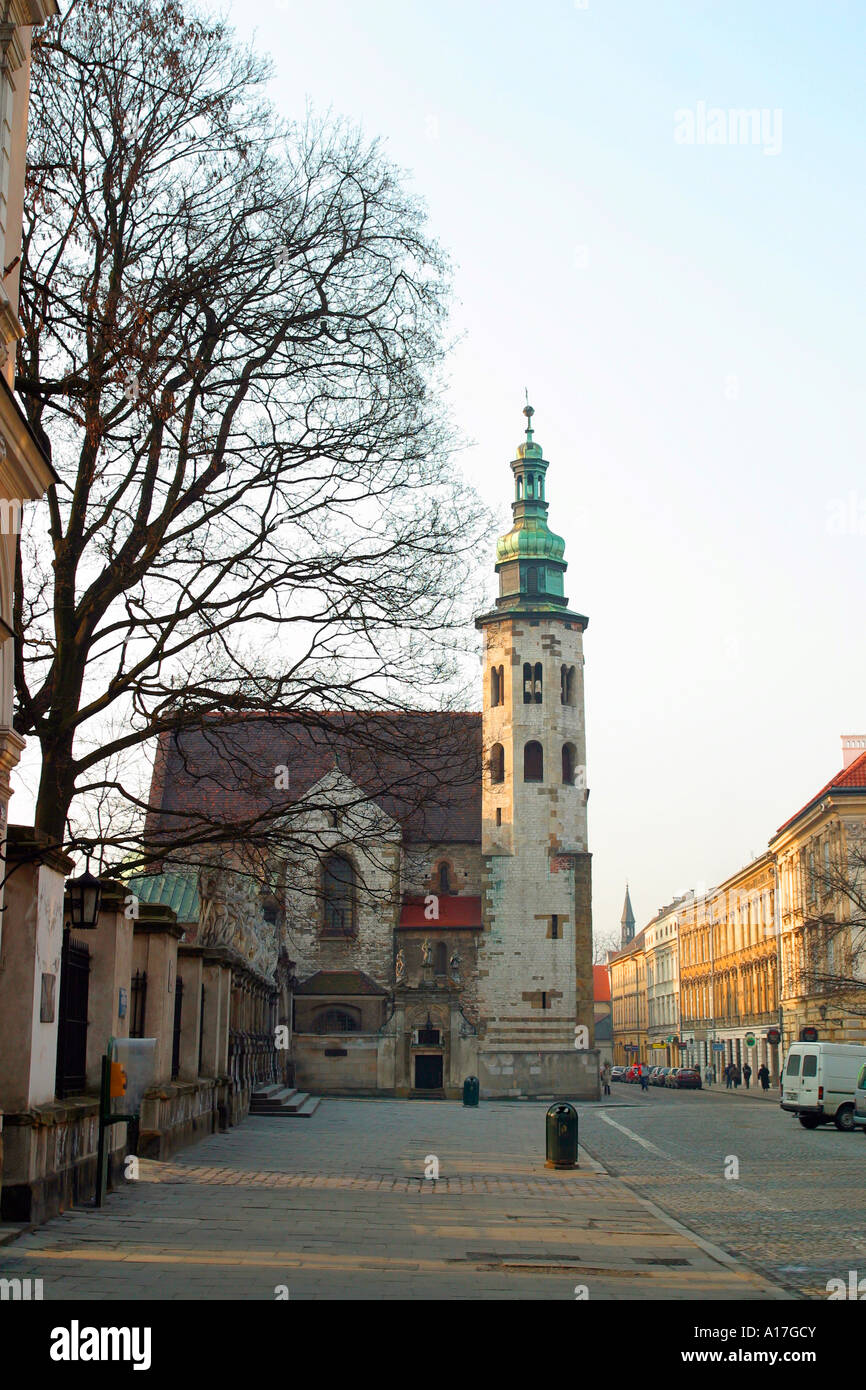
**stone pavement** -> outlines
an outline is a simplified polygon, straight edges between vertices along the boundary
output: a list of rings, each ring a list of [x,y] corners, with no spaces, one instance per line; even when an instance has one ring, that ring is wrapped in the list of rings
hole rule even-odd
[[[486,1103],[474,1110],[452,1103],[328,1099],[307,1123],[254,1117],[225,1135],[214,1135],[167,1164],[141,1161],[140,1178],[109,1197],[103,1210],[75,1209],[0,1249],[0,1277],[42,1278],[45,1299],[274,1299],[280,1290],[291,1299],[759,1299],[785,1299],[790,1294],[665,1215],[581,1150],[580,1170],[559,1172],[544,1167],[544,1103]],[[439,1179],[424,1177],[436,1158]]]

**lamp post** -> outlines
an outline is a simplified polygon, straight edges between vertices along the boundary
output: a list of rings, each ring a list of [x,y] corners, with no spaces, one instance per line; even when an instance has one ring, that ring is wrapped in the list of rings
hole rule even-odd
[[[67,890],[69,898],[71,926],[80,930],[92,930],[96,928],[100,911],[102,886],[100,880],[91,874],[88,866],[83,874],[68,881]]]

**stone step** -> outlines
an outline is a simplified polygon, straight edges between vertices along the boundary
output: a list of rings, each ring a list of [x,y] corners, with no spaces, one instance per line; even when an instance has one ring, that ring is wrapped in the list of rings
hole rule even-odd
[[[272,1083],[255,1088],[252,1094],[253,1098],[269,1098],[275,1095],[285,1088],[280,1083]]]
[[[313,1114],[320,1104],[320,1098],[310,1096],[309,1094],[295,1091],[292,1100],[285,1104],[277,1105],[271,1104],[251,1108],[250,1114],[262,1117],[293,1118],[297,1117],[306,1118]]]
[[[298,1097],[303,1094],[296,1089],[276,1086],[266,1095],[259,1092],[254,1092],[251,1098],[251,1109],[259,1111],[263,1108],[281,1108],[287,1104],[291,1104]]]

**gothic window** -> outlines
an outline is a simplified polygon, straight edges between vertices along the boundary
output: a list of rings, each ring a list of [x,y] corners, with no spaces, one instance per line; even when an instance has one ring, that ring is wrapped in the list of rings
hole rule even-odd
[[[533,740],[526,744],[524,750],[524,782],[543,782],[543,752],[542,745],[538,742]]]
[[[342,935],[353,935],[355,928],[355,873],[352,864],[342,856],[332,855],[325,859],[322,870],[322,890],[324,909],[324,930],[327,934]]]
[[[500,666],[491,668],[491,706],[502,706],[505,702],[504,677],[504,666]]]
[[[490,761],[490,774],[492,783],[501,783],[504,781],[505,769],[505,758],[503,745],[496,743],[491,750]]]
[[[438,890],[440,894],[449,894],[452,890],[449,874],[449,866],[447,862],[443,862],[439,867],[438,884]]]
[[[359,1031],[359,1019],[343,1009],[325,1009],[317,1014],[313,1022],[313,1032],[320,1034],[350,1032]]]

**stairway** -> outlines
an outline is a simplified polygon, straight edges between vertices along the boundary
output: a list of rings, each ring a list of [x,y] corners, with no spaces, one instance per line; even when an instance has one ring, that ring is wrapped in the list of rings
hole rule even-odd
[[[257,1087],[252,1093],[250,1107],[250,1115],[309,1118],[320,1105],[320,1099],[293,1088],[289,1088],[276,1084]]]

